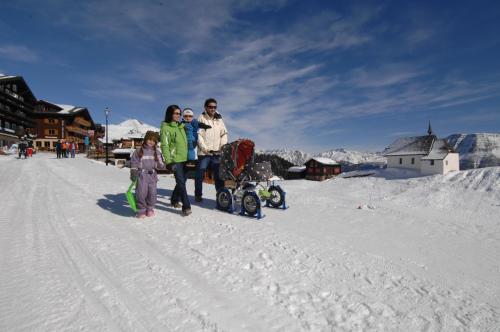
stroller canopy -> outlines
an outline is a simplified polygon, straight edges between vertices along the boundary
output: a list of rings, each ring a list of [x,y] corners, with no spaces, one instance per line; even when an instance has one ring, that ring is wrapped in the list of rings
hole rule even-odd
[[[253,141],[249,139],[241,139],[227,144],[222,147],[221,156],[221,163],[219,173],[221,180],[236,180],[249,179],[261,181],[270,178],[272,175],[271,163],[267,162],[255,164],[254,159],[254,149],[255,145]]]
[[[241,174],[245,169],[249,165],[253,163],[254,153],[254,149],[255,145],[254,142],[248,139],[241,139],[227,144],[222,147],[221,162],[221,167],[224,171],[220,175],[224,175],[224,179],[232,179],[233,176],[237,180]]]

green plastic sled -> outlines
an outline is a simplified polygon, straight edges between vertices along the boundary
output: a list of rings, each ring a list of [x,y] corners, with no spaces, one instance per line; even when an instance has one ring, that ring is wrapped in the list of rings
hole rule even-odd
[[[137,208],[136,204],[134,188],[135,188],[137,181],[136,179],[136,181],[132,181],[126,193],[127,200],[131,209],[136,213],[137,212]]]

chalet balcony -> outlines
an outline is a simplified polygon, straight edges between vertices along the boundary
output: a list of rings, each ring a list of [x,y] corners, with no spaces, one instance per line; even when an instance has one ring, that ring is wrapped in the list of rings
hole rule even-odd
[[[91,126],[91,122],[79,117],[78,117],[74,119],[73,123],[77,124],[78,125],[85,126],[83,127],[90,128]]]
[[[1,91],[19,100],[24,102],[24,98],[16,93],[10,90],[6,89],[2,89]]]
[[[70,132],[82,135],[83,136],[88,136],[88,131],[79,127],[71,125],[68,125],[64,128],[69,132]]]

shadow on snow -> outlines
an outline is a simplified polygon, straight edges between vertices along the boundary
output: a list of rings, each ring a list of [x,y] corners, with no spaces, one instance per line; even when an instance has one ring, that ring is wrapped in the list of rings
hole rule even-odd
[[[119,194],[105,194],[103,198],[97,200],[97,205],[103,209],[120,216],[125,217],[134,217],[135,214],[130,207],[127,201],[125,193],[121,193]],[[161,189],[159,188],[157,192],[157,202],[155,206],[155,210],[160,210],[181,215],[181,210],[172,208],[170,202],[170,197],[173,191],[169,189]],[[205,209],[214,210],[216,203],[214,199],[210,199],[204,198],[202,203],[194,203],[194,196],[188,194],[191,205],[195,205]]]

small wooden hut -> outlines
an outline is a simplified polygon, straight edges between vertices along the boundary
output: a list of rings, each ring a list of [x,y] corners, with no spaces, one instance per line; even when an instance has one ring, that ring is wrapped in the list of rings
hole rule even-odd
[[[340,174],[341,172],[341,165],[332,159],[320,157],[315,157],[310,159],[305,163],[306,169],[306,179],[311,180],[318,181],[322,181],[331,178]]]

